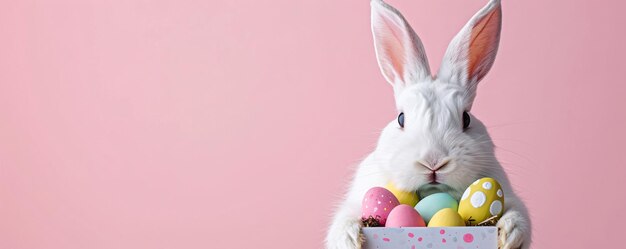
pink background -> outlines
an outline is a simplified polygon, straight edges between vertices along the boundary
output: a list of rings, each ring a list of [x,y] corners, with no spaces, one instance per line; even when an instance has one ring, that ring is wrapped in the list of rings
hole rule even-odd
[[[42,1],[4,1],[0,10],[0,248],[320,248],[331,211],[356,164],[374,147],[379,129],[396,117],[391,90],[377,69],[369,26],[369,5],[367,1],[220,0],[216,1],[90,1],[76,0]],[[494,68],[480,86],[474,113],[488,125],[516,189],[527,201],[534,223],[534,248],[615,248],[623,246],[626,200],[625,193],[626,91],[623,76],[626,65],[624,1],[527,0],[504,2],[504,21],[500,51]],[[449,40],[486,1],[450,0],[394,0],[390,3],[401,9],[425,43],[433,69],[437,68]]]

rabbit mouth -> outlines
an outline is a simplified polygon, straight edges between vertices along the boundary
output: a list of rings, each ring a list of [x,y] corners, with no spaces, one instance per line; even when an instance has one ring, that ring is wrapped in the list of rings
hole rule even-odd
[[[431,172],[433,173],[429,174],[428,179],[429,177],[429,182],[428,184],[436,185],[441,183],[437,181],[437,176],[436,172]]]

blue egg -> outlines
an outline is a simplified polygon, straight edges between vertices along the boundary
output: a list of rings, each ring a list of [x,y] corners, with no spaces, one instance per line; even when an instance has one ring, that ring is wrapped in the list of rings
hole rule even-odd
[[[450,208],[454,210],[454,211],[458,211],[458,202],[450,195],[446,193],[436,193],[427,196],[418,202],[415,208],[427,223],[428,223],[435,213],[442,209],[446,208]]]

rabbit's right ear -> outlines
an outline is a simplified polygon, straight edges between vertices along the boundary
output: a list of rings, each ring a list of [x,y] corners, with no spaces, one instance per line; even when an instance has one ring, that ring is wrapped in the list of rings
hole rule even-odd
[[[396,92],[405,86],[411,84],[416,83],[426,78],[431,78],[431,74],[423,46],[419,38],[411,27],[406,21],[399,11],[381,0],[371,0],[371,23],[377,60],[382,73],[386,80],[393,85]]]

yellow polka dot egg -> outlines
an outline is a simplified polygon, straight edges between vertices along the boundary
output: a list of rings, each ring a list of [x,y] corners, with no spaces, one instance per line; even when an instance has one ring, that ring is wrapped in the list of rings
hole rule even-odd
[[[486,177],[475,181],[466,189],[461,198],[458,210],[459,213],[467,225],[476,225],[494,216],[501,217],[504,209],[504,195],[500,185],[495,179]]]

